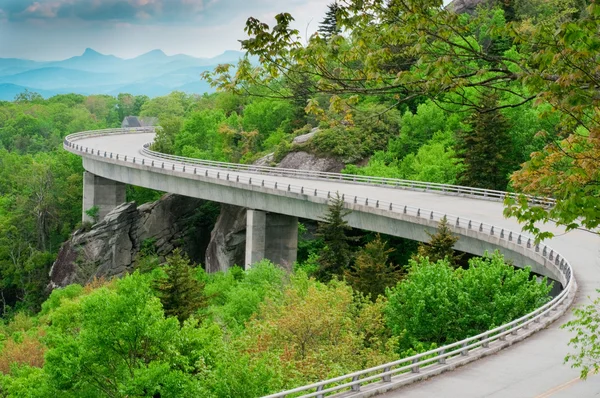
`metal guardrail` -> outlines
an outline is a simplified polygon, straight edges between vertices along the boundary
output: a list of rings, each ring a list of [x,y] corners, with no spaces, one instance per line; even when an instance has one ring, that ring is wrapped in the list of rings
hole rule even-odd
[[[382,365],[271,395],[264,398],[282,398],[291,396],[314,397],[322,398],[329,394],[354,392],[358,393],[363,386],[375,383],[392,383],[405,378],[413,377],[422,370],[435,366],[445,365],[446,361],[468,356],[483,356],[490,344],[502,342],[510,335],[515,335],[526,330],[533,324],[543,325],[549,323],[551,315],[560,309],[560,313],[565,312],[577,289],[571,265],[564,257],[550,247],[537,244],[529,237],[522,234],[481,222],[438,212],[365,197],[350,195],[341,195],[342,200],[351,207],[362,207],[378,209],[384,212],[397,213],[414,218],[418,222],[438,222],[445,217],[455,232],[464,235],[472,231],[497,239],[497,245],[510,248],[512,244],[526,251],[542,265],[554,267],[564,288],[562,292],[548,303],[526,315],[506,324],[472,337],[432,350]],[[164,172],[173,172],[185,174],[199,178],[209,178],[247,186],[266,188],[281,192],[287,192],[319,199],[327,204],[336,192],[315,189],[299,185],[284,184],[254,176],[236,174],[231,171],[240,171],[246,173],[261,174],[262,168],[252,169],[257,166],[235,165],[227,163],[203,161],[178,157],[152,159],[128,156],[78,145],[77,140],[88,136],[146,132],[149,129],[113,129],[74,134],[67,137],[64,142],[65,148],[72,152],[101,159],[105,161],[130,163]],[[318,173],[314,173],[314,178],[324,178],[336,176],[343,181],[354,182],[354,180],[343,180],[347,175],[342,174],[324,173],[326,177],[317,177]],[[283,169],[276,169],[268,175],[276,175]],[[149,149],[145,147],[144,153],[148,154]]]

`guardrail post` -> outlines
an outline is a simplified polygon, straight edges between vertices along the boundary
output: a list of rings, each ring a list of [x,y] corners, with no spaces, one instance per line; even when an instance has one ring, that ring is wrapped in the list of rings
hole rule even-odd
[[[460,219],[458,216],[456,222],[456,227],[459,227],[460,225]]]
[[[365,203],[366,206],[368,206],[368,198],[366,198]]]
[[[491,234],[493,237],[494,233],[494,226],[492,226],[491,229]]]
[[[539,244],[536,244],[535,249],[536,254],[538,251],[539,253]]]
[[[217,179],[221,178],[220,177],[220,172],[217,172]]]
[[[325,388],[323,387],[325,386],[321,385],[316,388],[317,393],[318,392],[321,391]],[[315,397],[318,398],[325,398],[324,394],[319,394]]]
[[[239,175],[237,175],[236,178],[236,182],[239,182]]]
[[[291,184],[288,184],[288,186],[287,191],[291,191]]]
[[[227,173],[226,176],[226,180],[229,181],[229,173]]]
[[[501,341],[505,341],[506,337],[506,335],[502,334],[504,335],[501,335],[498,339]],[[500,331],[500,333],[504,333],[504,329],[503,327]]]
[[[415,359],[412,360],[412,364],[415,365],[411,368],[411,372],[414,373],[418,373],[420,372],[418,362],[419,360],[415,358]]]
[[[142,165],[145,165],[145,159],[142,159]]]
[[[315,189],[314,191],[314,195],[316,198],[317,194],[317,189]]]
[[[554,260],[554,254],[553,250],[550,251],[549,260],[552,261]]]
[[[465,341],[463,344],[462,342],[462,347],[464,348],[461,352],[461,356],[467,356],[469,352],[469,350],[465,348],[467,345],[467,344]]]
[[[327,195],[327,199],[331,198],[330,197],[330,191],[328,191]]]
[[[183,172],[187,171],[186,170],[186,166],[184,164],[183,168]]]
[[[152,160],[152,164],[151,162],[152,167],[154,167],[154,160]]]
[[[342,194],[342,201],[345,201],[345,194]]]
[[[500,237],[503,238],[505,237],[504,230],[503,228],[501,231]]]
[[[483,225],[484,224],[480,223],[479,231],[482,232],[483,230]]]
[[[446,364],[446,357],[444,356],[442,357],[438,360],[439,365],[440,364]],[[446,354],[445,353],[445,349],[442,349],[439,354],[442,355]]]
[[[205,170],[205,177],[208,177],[208,170]]]
[[[417,212],[417,217],[420,217],[420,207]]]
[[[175,168],[175,164],[172,164],[172,169],[174,172]]]
[[[405,214],[407,214],[407,207],[405,204],[403,212]]]
[[[482,347],[485,348],[489,348],[489,341],[485,341],[482,343]],[[488,338],[488,336],[484,337],[481,339],[484,340]]]
[[[301,194],[304,194],[304,188],[302,185],[301,190]]]
[[[512,241],[512,232],[513,231],[509,232],[509,235],[508,240],[511,241]]]
[[[393,206],[392,203],[390,203],[389,208],[390,212],[391,211],[393,210]]]
[[[275,181],[274,188],[275,189],[277,189],[278,185],[277,181],[276,183]]]
[[[433,211],[431,211],[430,218],[430,220],[433,220],[434,216]]]
[[[264,181],[265,183],[264,178],[261,183],[261,187],[264,187]]]
[[[136,163],[136,158],[134,157],[133,159],[133,163]]]
[[[379,200],[377,200],[376,203],[376,208],[379,208]]]
[[[361,384],[360,383],[356,383],[351,386],[351,390],[356,392],[360,391]],[[353,382],[357,382],[359,380],[359,376],[354,376],[352,379]]]
[[[383,382],[391,382],[391,375],[388,374],[383,376],[382,379]],[[384,369],[384,373],[391,371],[391,367],[385,367]]]
[[[542,254],[545,258],[547,255],[547,246],[544,246],[544,248]]]
[[[473,221],[469,220],[468,227],[468,229],[472,229],[472,222]]]
[[[355,196],[354,199],[354,203],[357,203],[357,196]]]
[[[193,172],[195,176],[197,174],[197,170],[198,169],[194,168],[194,172]]]

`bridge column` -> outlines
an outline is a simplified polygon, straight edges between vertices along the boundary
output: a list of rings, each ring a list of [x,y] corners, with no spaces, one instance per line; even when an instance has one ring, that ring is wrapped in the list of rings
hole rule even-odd
[[[247,213],[246,244],[246,268],[248,268],[253,264],[265,258],[282,267],[291,271],[294,263],[297,258],[298,230],[298,219],[295,217],[249,209]]]
[[[96,205],[99,209],[99,221],[103,220],[106,215],[115,208],[126,201],[126,184],[100,177],[86,171],[83,177],[83,213],[82,218],[83,222],[93,222],[92,218],[88,216],[85,212]]]

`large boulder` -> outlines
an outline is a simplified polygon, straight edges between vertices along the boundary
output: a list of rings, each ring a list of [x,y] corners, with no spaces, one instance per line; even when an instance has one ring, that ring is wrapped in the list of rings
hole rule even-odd
[[[205,247],[209,231],[197,216],[198,210],[203,204],[203,200],[174,195],[166,195],[161,200],[138,207],[135,203],[126,203],[119,206],[109,213],[103,220],[88,231],[80,230],[74,233],[69,241],[62,246],[57,259],[50,272],[50,288],[64,287],[72,283],[85,284],[95,277],[111,278],[120,276],[132,270],[136,256],[145,242],[153,243],[157,253],[161,256],[167,255],[176,247],[183,247],[193,260],[199,262],[203,260],[205,250],[198,250]]]
[[[458,14],[468,13],[469,14],[473,14],[476,10],[478,6],[484,4],[491,5],[495,4],[495,0],[453,0],[447,7],[447,9]]]
[[[291,169],[316,171],[329,172],[340,172],[345,167],[344,163],[336,159],[323,157],[319,157],[313,154],[302,151],[297,152],[289,152],[276,167]]]

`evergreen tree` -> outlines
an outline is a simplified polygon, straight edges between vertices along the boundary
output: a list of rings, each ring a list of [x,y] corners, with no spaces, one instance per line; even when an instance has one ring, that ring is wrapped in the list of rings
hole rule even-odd
[[[436,234],[427,233],[430,237],[430,243],[421,243],[418,248],[417,258],[429,258],[430,263],[433,263],[446,259],[450,265],[456,266],[462,255],[456,255],[453,248],[455,244],[459,239],[457,235],[453,235],[448,225],[447,217],[446,216],[440,221]]]
[[[323,38],[327,40],[333,36],[337,35],[341,32],[341,28],[338,25],[337,20],[340,7],[337,2],[335,2],[328,5],[328,10],[323,20],[319,25],[318,32]]]
[[[318,279],[325,282],[331,280],[333,276],[341,277],[346,269],[347,270],[353,259],[353,252],[349,244],[357,239],[346,235],[352,229],[344,219],[351,211],[344,208],[344,202],[338,192],[335,198],[332,199],[327,213],[318,226],[317,234],[323,241],[324,245],[319,254],[319,260],[320,268],[317,272]]]
[[[198,281],[194,275],[194,269],[190,264],[189,258],[179,249],[175,249],[172,255],[167,258],[166,266],[164,266],[165,276],[157,281],[155,286],[166,316],[175,316],[182,323],[192,315],[196,313],[198,309],[203,308],[207,306],[207,302],[204,292],[204,283]]]
[[[395,286],[402,276],[402,271],[397,267],[388,261],[389,257],[395,250],[387,247],[387,242],[382,240],[379,234],[376,239],[368,243],[358,252],[353,269],[345,271],[345,275],[346,281],[356,290],[361,292],[370,297],[371,301],[375,301],[379,295],[384,295],[386,288]]]
[[[457,132],[457,140],[458,152],[463,161],[464,169],[459,179],[461,184],[472,187],[499,190],[506,190],[510,173],[514,171],[515,167],[514,161],[511,157],[511,138],[509,133],[510,127],[507,120],[498,109],[498,97],[487,92],[487,95],[483,95],[480,104],[480,109],[471,116],[469,121],[470,129]]]

